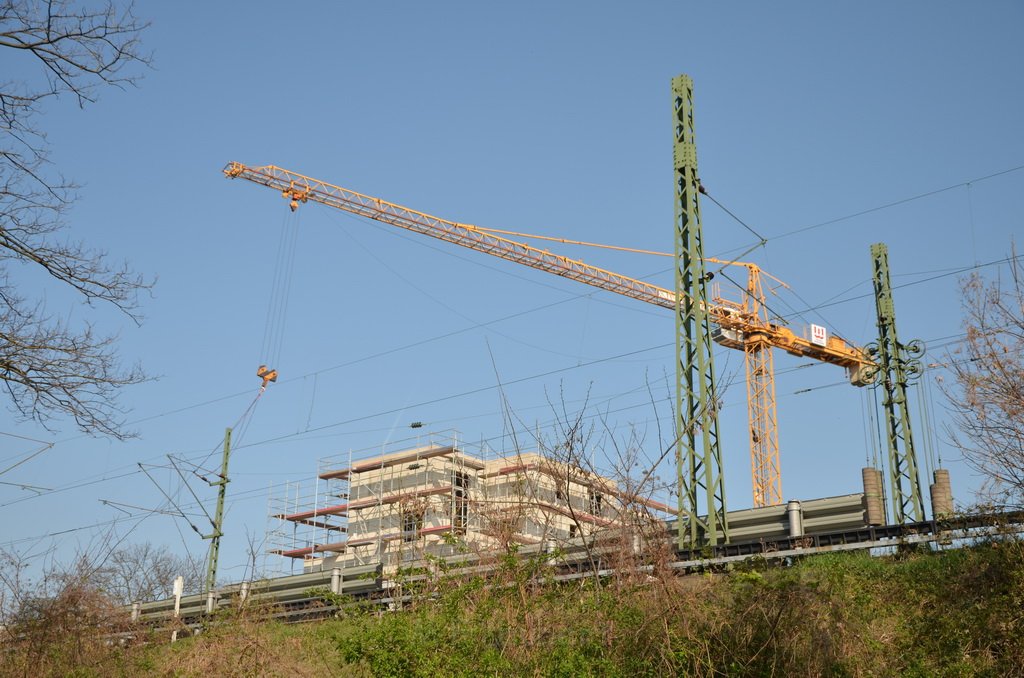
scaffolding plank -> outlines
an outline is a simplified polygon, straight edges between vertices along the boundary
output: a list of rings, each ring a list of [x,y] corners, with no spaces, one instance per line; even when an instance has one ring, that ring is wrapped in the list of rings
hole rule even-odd
[[[311,519],[318,516],[333,515],[346,515],[349,505],[348,503],[347,503],[291,514],[277,514],[273,517],[291,521],[302,521]]]
[[[347,527],[340,525],[334,525],[324,522],[317,521],[312,519],[296,519],[292,521],[295,522],[326,530],[343,532],[347,531]]]
[[[321,544],[300,548],[287,550],[277,549],[269,551],[269,553],[286,557],[297,558],[303,558],[315,553],[332,552],[341,552],[345,550],[348,542],[335,542],[333,543]]]
[[[326,472],[319,475],[319,478],[326,480],[335,479],[348,479],[352,475],[391,467],[405,463],[453,454],[459,454],[458,463],[477,470],[484,469],[484,463],[477,459],[465,455],[455,446],[450,445],[446,446],[419,448],[395,455],[380,457],[356,464],[350,467]]]
[[[453,490],[453,485],[440,486],[440,487],[417,490],[410,492],[403,492],[395,493],[379,497],[369,497],[349,504],[348,509],[350,511],[381,505],[396,503],[404,500],[447,493]]]
[[[396,532],[355,540],[347,541],[349,547],[361,546],[378,542],[395,541],[403,538],[408,535],[404,532]],[[451,524],[421,529],[417,531],[417,537],[425,535],[448,532],[452,530]]]
[[[294,522],[306,522],[318,516],[331,515],[345,515],[352,511],[379,505],[396,503],[406,499],[412,499],[421,497],[447,493],[453,490],[452,484],[440,487],[388,495],[380,498],[370,497],[359,501],[292,514],[278,514],[273,517]]]

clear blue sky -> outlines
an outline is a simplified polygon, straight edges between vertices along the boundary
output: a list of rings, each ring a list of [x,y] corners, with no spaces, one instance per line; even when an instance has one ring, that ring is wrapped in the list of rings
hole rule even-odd
[[[84,184],[70,231],[159,280],[140,329],[107,310],[72,313],[121,334],[121,354],[160,378],[122,394],[140,437],[124,443],[82,437],[64,421],[55,433],[2,416],[0,432],[57,444],[0,480],[56,489],[97,480],[85,487],[41,494],[0,484],[0,544],[59,558],[96,543],[114,518],[117,537],[203,551],[205,544],[180,520],[104,505],[103,500],[156,509],[163,499],[135,463],[162,463],[167,452],[204,459],[253,400],[281,228],[294,222],[299,228],[277,383],[262,397],[233,457],[222,573],[228,579],[242,576],[249,536],[263,539],[269,485],[314,476],[317,460],[410,437],[412,420],[501,447],[504,430],[497,391],[442,398],[548,372],[507,388],[508,402],[526,425],[546,427],[562,394],[572,410],[589,394],[589,419],[620,437],[637,428],[655,451],[658,415],[667,429],[674,353],[671,314],[553,277],[362,222],[311,204],[293,217],[275,192],[220,176],[227,161],[277,165],[452,219],[488,226],[658,250],[672,247],[673,203],[669,80],[684,72],[695,80],[697,142],[702,181],[716,198],[770,240],[749,257],[793,288],[770,303],[796,327],[821,321],[854,342],[875,338],[869,244],[889,244],[901,338],[929,342],[928,362],[944,362],[961,327],[956,270],[1003,258],[1024,230],[1024,169],[982,178],[1024,165],[1021,127],[1024,8],[1019,2],[791,3],[505,3],[233,3],[144,3],[137,11],[154,24],[144,37],[156,60],[137,90],[104,92],[99,103],[81,111],[70,100],[51,103],[42,118],[60,171]],[[776,356],[784,496],[804,499],[858,491],[865,450],[864,392],[844,385],[841,369]],[[742,355],[721,348],[716,355],[720,381],[732,380],[721,420],[730,509],[751,506]],[[558,247],[595,264],[671,287],[667,259]],[[752,243],[752,235],[707,200],[703,206],[706,254],[728,255]],[[957,460],[937,423],[937,440],[961,503],[979,483]],[[39,445],[7,435],[0,437],[0,457],[14,463]],[[789,232],[935,191],[930,195],[788,236]],[[154,474],[170,492],[188,498],[166,469]],[[68,295],[48,289],[47,300],[60,313]],[[944,401],[933,386],[935,412],[943,419]],[[376,353],[416,342],[415,347],[374,358]],[[424,340],[471,327],[440,342]]]

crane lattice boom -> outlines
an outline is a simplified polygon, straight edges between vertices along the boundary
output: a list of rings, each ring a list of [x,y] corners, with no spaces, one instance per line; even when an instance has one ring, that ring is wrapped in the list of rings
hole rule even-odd
[[[222,170],[228,178],[242,178],[280,191],[293,207],[310,200],[354,214],[475,250],[670,310],[676,310],[678,302],[673,291],[500,236],[471,225],[444,219],[271,165],[256,168],[232,161]],[[719,329],[714,339],[725,346],[747,353],[748,396],[751,413],[751,442],[756,506],[781,503],[781,491],[777,480],[772,482],[770,476],[778,477],[778,445],[766,447],[760,441],[777,441],[774,418],[774,376],[768,348],[779,348],[791,354],[845,367],[853,385],[862,386],[872,382],[877,365],[866,351],[834,335],[827,337],[825,345],[816,344],[785,326],[770,322],[765,314],[757,266],[743,263],[748,269],[748,305],[724,302],[706,305],[705,310]],[[770,408],[763,396],[770,391],[772,395]]]

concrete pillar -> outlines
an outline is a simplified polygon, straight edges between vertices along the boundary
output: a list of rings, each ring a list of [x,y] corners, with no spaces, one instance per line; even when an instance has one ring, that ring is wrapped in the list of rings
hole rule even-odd
[[[882,493],[882,474],[880,470],[872,467],[864,467],[862,471],[862,477],[865,509],[864,518],[865,523],[870,526],[885,525],[885,511]]]
[[[949,471],[945,469],[936,469],[933,475],[934,479],[934,483],[930,486],[933,518],[937,519],[950,516],[952,515],[954,510],[953,501]]]
[[[802,507],[800,502],[796,500],[792,500],[787,503],[786,510],[790,538],[796,538],[804,535]]]

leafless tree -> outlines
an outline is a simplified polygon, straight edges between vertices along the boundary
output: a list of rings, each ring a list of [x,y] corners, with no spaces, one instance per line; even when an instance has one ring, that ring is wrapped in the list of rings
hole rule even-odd
[[[0,644],[5,650],[0,674],[7,676],[28,676],[73,675],[85,667],[97,675],[115,674],[116,658],[110,654],[110,640],[116,637],[129,638],[132,627],[129,611],[95,584],[99,569],[86,555],[80,555],[67,567],[55,564],[44,566],[33,578],[31,561],[47,554],[28,557],[13,551],[0,549]]]
[[[1024,265],[1014,252],[1009,262],[1009,276],[986,280],[976,273],[962,282],[964,322],[968,336],[948,358],[954,382],[943,386],[953,412],[953,426],[949,427],[950,436],[969,464],[986,478],[989,494],[1000,503],[1024,507]]]
[[[95,571],[91,577],[90,585],[105,594],[116,603],[124,605],[132,603],[170,598],[173,594],[173,582],[178,575],[184,578],[186,594],[199,593],[202,589],[204,581],[203,563],[201,559],[189,556],[177,556],[166,547],[143,543],[135,543],[113,551]]]
[[[15,413],[45,425],[55,417],[72,417],[79,429],[94,434],[127,437],[116,395],[122,387],[142,381],[146,377],[138,366],[124,368],[115,349],[115,337],[99,334],[89,322],[77,323],[51,314],[40,297],[23,294],[11,273],[17,268],[76,291],[87,304],[109,303],[139,324],[138,293],[151,285],[124,263],[111,261],[106,253],[67,236],[67,216],[77,197],[77,186],[54,169],[49,159],[49,146],[40,119],[45,101],[64,96],[73,98],[81,108],[95,101],[101,88],[134,85],[150,58],[141,51],[140,36],[147,26],[134,16],[131,5],[121,9],[111,2],[102,6],[70,0],[0,0],[0,46],[8,72],[30,73],[33,64],[42,72],[33,79],[0,79],[0,307],[0,375]]]

